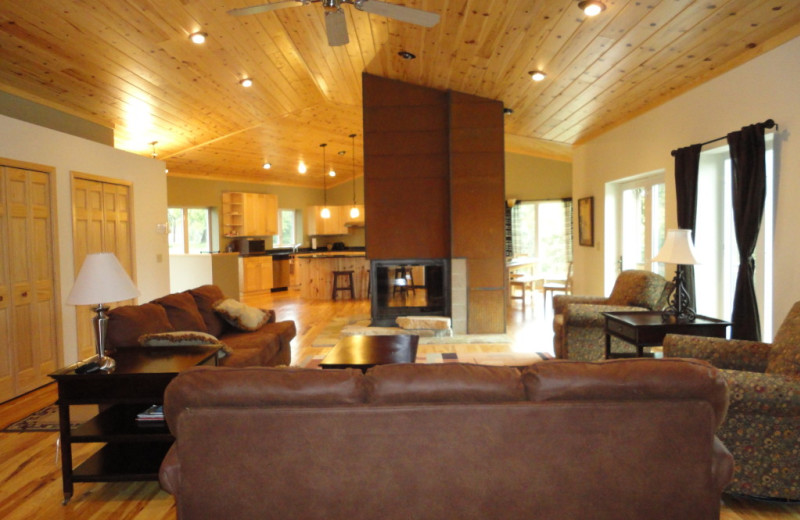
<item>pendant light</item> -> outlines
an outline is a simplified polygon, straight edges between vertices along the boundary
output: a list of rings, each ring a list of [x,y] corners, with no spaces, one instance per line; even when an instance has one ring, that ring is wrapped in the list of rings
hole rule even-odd
[[[331,214],[330,210],[327,206],[327,191],[326,180],[327,176],[326,167],[326,159],[325,148],[327,145],[327,143],[323,143],[319,145],[323,150],[323,180],[324,198],[324,202],[323,207],[320,214],[323,219],[327,219],[330,218]]]
[[[353,194],[353,205],[350,211],[350,217],[354,219],[358,218],[360,216],[360,212],[356,204],[356,192],[355,179],[356,175],[355,162],[355,140],[356,134],[350,134],[349,136],[352,140],[352,178]]]

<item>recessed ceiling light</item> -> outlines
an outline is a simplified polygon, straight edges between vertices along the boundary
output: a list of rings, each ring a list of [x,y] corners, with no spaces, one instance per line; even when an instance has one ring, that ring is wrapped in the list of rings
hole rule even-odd
[[[300,161],[298,165],[298,172],[301,174],[305,174],[307,171],[307,167],[303,161]]]
[[[271,167],[271,163],[267,162],[263,164],[263,169],[270,169]]]
[[[208,34],[204,32],[195,32],[189,35],[189,37],[192,42],[199,45],[205,43],[206,39],[208,36]]]
[[[251,78],[245,78],[240,81],[240,83],[241,85],[246,88],[251,87],[253,84],[253,82]]]
[[[412,60],[416,58],[416,55],[407,51],[401,51],[397,54],[401,57],[406,60]]]
[[[540,70],[535,70],[537,71],[533,71],[529,72],[530,76],[531,76],[532,80],[538,82],[544,80],[546,77],[546,73]]]
[[[509,115],[513,114],[514,110],[511,108],[505,107],[503,110],[504,115]]]
[[[583,10],[586,15],[591,17],[599,14],[606,9],[605,4],[598,0],[584,0],[578,3],[578,7]]]
[[[331,177],[335,177],[336,175],[336,173],[332,168],[329,172],[329,176]]]

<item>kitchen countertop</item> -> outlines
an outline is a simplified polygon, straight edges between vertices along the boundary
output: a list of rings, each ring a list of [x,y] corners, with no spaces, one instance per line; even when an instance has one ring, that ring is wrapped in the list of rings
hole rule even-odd
[[[308,253],[302,253],[291,255],[296,258],[303,259],[324,259],[350,257],[366,257],[366,253],[363,251],[346,251],[328,251]]]

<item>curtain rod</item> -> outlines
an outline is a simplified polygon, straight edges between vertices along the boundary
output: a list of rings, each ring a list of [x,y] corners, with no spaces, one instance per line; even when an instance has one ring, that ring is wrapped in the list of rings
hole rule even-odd
[[[777,131],[778,126],[773,119],[768,119],[762,123],[761,123],[764,127],[770,129],[774,127]],[[727,138],[728,135],[709,140],[700,144],[701,147],[710,144]],[[676,155],[677,150],[673,150],[671,153],[672,157]]]

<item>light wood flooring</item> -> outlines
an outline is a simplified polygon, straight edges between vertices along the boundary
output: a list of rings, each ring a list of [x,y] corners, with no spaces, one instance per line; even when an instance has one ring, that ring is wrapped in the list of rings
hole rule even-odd
[[[57,433],[0,433],[0,518],[8,520],[59,519],[103,520],[175,520],[175,511],[172,497],[159,489],[155,482],[118,483],[75,483],[75,496],[68,505],[62,506],[62,494],[59,462],[56,458]],[[369,313],[369,303],[365,301],[312,302],[300,300],[294,292],[271,295],[248,302],[264,307],[275,308],[279,319],[292,319],[297,323],[298,335],[293,342],[293,359],[324,353],[328,349],[311,347],[313,340],[333,317]],[[508,332],[514,339],[512,344],[471,345],[420,345],[420,352],[449,352],[552,351],[551,313],[543,311],[542,294],[535,294],[535,304],[527,306],[524,317],[519,302],[515,302],[508,312]],[[756,501],[724,496],[721,520],[800,519],[800,504],[789,505]],[[55,401],[56,395],[55,386],[51,384],[0,406],[0,429]],[[72,449],[76,464],[82,462],[99,447],[93,444],[75,444]]]

